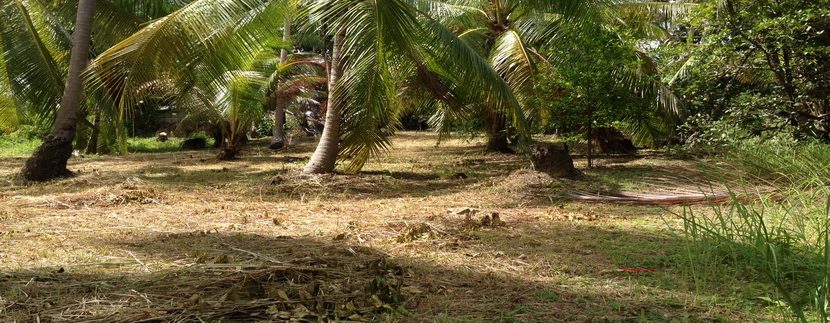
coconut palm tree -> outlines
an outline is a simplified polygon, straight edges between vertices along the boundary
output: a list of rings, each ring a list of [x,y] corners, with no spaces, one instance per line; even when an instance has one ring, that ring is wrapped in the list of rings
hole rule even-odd
[[[335,168],[340,149],[341,124],[340,97],[342,89],[339,83],[343,73],[344,59],[344,50],[345,32],[339,32],[334,35],[333,42],[332,53],[329,61],[328,74],[328,97],[325,118],[325,125],[317,146],[311,158],[303,171],[308,174],[324,173],[333,172]]]
[[[268,109],[274,112],[274,124],[272,141],[270,148],[276,150],[284,149],[286,143],[285,126],[287,113],[292,104],[304,106],[305,102],[319,95],[320,89],[327,85],[327,72],[325,62],[318,54],[312,54],[301,53],[289,55],[285,58],[279,57],[276,62],[269,62],[257,70],[263,70],[264,74],[269,75],[265,90]]]
[[[274,96],[273,100],[274,114],[274,123],[272,141],[270,148],[277,150],[282,149],[285,145],[286,140],[284,131],[286,119],[286,111],[285,113],[286,105],[285,98],[278,96]],[[284,21],[283,32],[283,42],[289,43],[291,38],[291,19],[286,18]],[[287,63],[288,55],[288,50],[284,48],[280,50],[279,62],[279,66],[282,66]]]
[[[370,1],[364,0],[329,0],[312,3],[307,11],[316,25],[325,25],[329,36],[333,38],[329,61],[329,96],[326,114],[326,126],[319,145],[305,172],[310,173],[332,172],[338,158],[350,160],[346,171],[358,171],[367,159],[389,147],[389,138],[394,132],[400,105],[397,94],[405,74],[416,70],[422,79],[434,78],[442,81],[442,86],[475,89],[477,99],[522,118],[519,106],[509,87],[470,46],[460,41],[452,32],[408,2],[397,0]],[[279,25],[292,4],[280,1],[250,0],[196,0],[170,15],[154,21],[135,34],[104,52],[92,63],[89,74],[95,86],[110,94],[119,115],[124,115],[142,99],[141,89],[145,84],[164,80],[183,90],[193,83],[196,76],[218,80],[228,71],[238,70],[266,44],[274,39],[274,26]]]
[[[86,67],[89,60],[91,43],[92,22],[95,8],[96,0],[81,0],[78,5],[76,22],[73,34],[71,56],[66,85],[61,103],[56,115],[54,125],[42,144],[27,161],[22,171],[22,175],[26,180],[43,181],[66,176],[71,174],[66,165],[72,153],[72,143],[75,137],[78,121],[81,116],[81,102],[83,95],[83,81],[81,74]]]
[[[34,122],[50,126],[54,120],[54,114],[64,92],[64,79],[68,71],[71,45],[71,32],[74,28],[78,2],[74,0],[34,1],[12,0],[0,2],[0,70],[0,84],[4,90],[3,95],[16,102],[16,108]],[[98,0],[96,4],[95,16],[92,23],[92,34],[91,56],[95,56],[135,32],[145,22],[165,15],[181,6],[181,1],[171,0],[124,1],[114,0]],[[5,114],[4,109],[0,105],[0,121]]]
[[[453,32],[418,7],[419,3],[397,0],[375,1],[353,1],[332,0],[318,2],[311,12],[333,30],[339,61],[335,62],[343,65],[342,75],[332,80],[325,127],[330,129],[330,136],[321,141],[311,161],[305,169],[305,173],[321,173],[333,171],[336,158],[350,161],[343,170],[352,172],[360,169],[366,160],[388,148],[390,136],[394,134],[402,106],[400,95],[410,79],[430,85],[427,93],[448,101],[467,102],[485,102],[495,110],[502,111],[522,125],[524,116],[511,88],[475,49],[459,39]],[[526,134],[527,127],[517,127]]]
[[[548,61],[539,53],[539,48],[552,44],[556,32],[561,26],[588,23],[598,20],[603,9],[614,1],[528,1],[506,0],[451,0],[447,1],[422,2],[422,8],[438,19],[478,52],[509,85],[521,102],[532,89],[538,64]],[[486,125],[488,137],[487,150],[494,152],[512,152],[508,145],[508,127],[511,121],[507,116],[485,104],[480,104],[469,108],[474,115],[465,114],[464,118],[477,117]]]
[[[521,102],[526,113],[531,114],[534,110],[525,99],[532,95],[541,64],[554,69],[556,64],[568,64],[552,54],[568,48],[558,48],[562,31],[587,33],[614,28],[636,30],[651,37],[659,32],[653,22],[653,15],[657,13],[677,13],[687,4],[654,3],[634,0],[554,1],[490,0],[449,0],[441,2],[422,2],[423,9],[447,26],[478,51],[508,83]],[[479,119],[486,126],[488,135],[487,150],[495,152],[513,152],[508,146],[508,134],[509,118],[485,105],[478,105],[461,112],[440,110],[434,121],[438,128],[444,128],[450,118]],[[620,76],[620,82],[626,82],[634,91],[661,98],[658,102],[661,109],[678,113],[679,102],[666,87],[655,83],[655,78],[650,78],[639,71],[621,70],[615,74]],[[643,56],[643,65],[651,66],[648,57]],[[455,108],[450,105],[441,105],[446,108]]]
[[[182,102],[190,96],[190,91],[195,84],[206,84],[205,80],[229,83],[234,82],[233,78],[226,77],[229,71],[246,71],[251,66],[251,62],[267,48],[280,42],[278,30],[273,27],[281,25],[288,8],[288,1],[240,0],[222,0],[216,1],[196,0],[169,14],[153,21],[132,35],[103,52],[92,62],[87,75],[95,89],[107,93],[113,102],[108,113],[115,116],[116,123],[124,123],[148,95],[148,85],[163,83],[170,103]],[[119,137],[119,150],[126,153],[126,136],[122,133]]]
[[[78,44],[73,40],[72,30],[77,34],[76,17],[80,9],[79,2],[74,0],[34,1],[12,0],[0,2],[0,85],[0,124],[11,130],[23,123],[33,125],[38,128],[65,129],[60,137],[69,136],[73,131],[75,146],[85,146],[88,129],[93,127],[93,133],[101,133],[98,125],[102,124],[100,114],[95,114],[94,120],[100,120],[94,124],[86,119],[91,106],[107,105],[108,101],[105,97],[82,91],[79,99],[74,92],[67,98],[65,94],[71,89],[66,87],[70,69],[77,60],[72,61],[74,54],[70,54]],[[91,33],[88,53],[85,58],[93,57],[138,30],[143,22],[165,15],[181,5],[181,1],[169,0],[127,1],[109,0],[97,0],[90,24]],[[75,118],[72,113],[63,113],[60,124],[57,122],[56,113],[65,106],[60,102],[68,98],[67,103],[78,101],[80,114]],[[66,175],[65,162],[56,160],[55,174]],[[27,173],[34,171],[34,167],[26,167]],[[69,127],[73,119],[77,122],[75,126]],[[46,155],[42,154],[39,160],[46,160]],[[79,75],[82,70],[72,70]],[[37,164],[33,158],[31,166]]]

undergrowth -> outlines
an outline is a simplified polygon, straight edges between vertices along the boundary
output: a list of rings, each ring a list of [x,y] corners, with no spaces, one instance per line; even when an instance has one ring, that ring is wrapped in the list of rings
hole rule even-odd
[[[131,152],[156,153],[169,152],[173,152],[182,150],[182,144],[185,140],[193,138],[201,138],[205,139],[208,147],[213,147],[214,140],[202,134],[198,134],[189,138],[172,137],[163,142],[159,141],[154,137],[142,138],[144,137],[134,137],[128,139],[128,150]]]
[[[17,138],[5,136],[0,136],[0,157],[27,157],[31,155],[37,147],[41,144],[41,140],[36,140],[21,138]]]
[[[732,275],[738,284],[741,280],[758,281],[769,285],[769,292],[755,297],[780,311],[786,320],[802,322],[830,322],[830,199],[830,190],[827,186],[830,173],[830,151],[819,145],[772,144],[755,144],[733,149],[727,156],[727,165],[721,170],[733,176],[738,173],[749,175],[742,179],[772,187],[775,192],[758,194],[757,199],[748,200],[735,194],[729,205],[713,207],[709,212],[687,208],[679,215],[684,224],[682,232],[687,239],[687,263],[685,267],[695,279],[713,275]],[[734,181],[732,187],[745,186]]]

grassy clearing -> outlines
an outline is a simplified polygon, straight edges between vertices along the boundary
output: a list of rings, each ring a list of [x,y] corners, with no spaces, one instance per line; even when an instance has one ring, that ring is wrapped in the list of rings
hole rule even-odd
[[[128,150],[132,153],[159,153],[180,151],[182,142],[188,138],[180,138],[174,137],[165,142],[157,141],[155,137],[149,138],[144,138],[134,137],[128,139]],[[37,140],[5,137],[0,137],[0,157],[29,157],[43,141]],[[212,147],[213,143],[213,138],[206,138],[208,147]]]
[[[570,203],[558,198],[572,188],[617,191],[650,188],[645,175],[696,173],[695,163],[661,157],[600,159],[584,180],[552,180],[533,174],[519,157],[483,154],[479,143],[447,139],[438,148],[433,134],[403,133],[396,139],[392,153],[371,162],[362,174],[308,177],[298,174],[315,143],[306,140],[279,154],[266,150],[264,141],[248,147],[240,161],[218,162],[213,151],[175,152],[71,160],[70,168],[81,173],[75,179],[23,187],[12,181],[20,159],[0,159],[0,179],[8,183],[0,191],[0,317],[7,321],[97,319],[115,321],[190,319],[210,321],[223,317],[240,322],[303,316],[376,321],[466,322],[471,321],[776,321],[778,308],[757,299],[770,288],[748,276],[690,273],[684,268],[687,246],[674,229],[682,229],[682,220],[672,215],[681,208]],[[451,176],[459,171],[469,175],[465,180]]]

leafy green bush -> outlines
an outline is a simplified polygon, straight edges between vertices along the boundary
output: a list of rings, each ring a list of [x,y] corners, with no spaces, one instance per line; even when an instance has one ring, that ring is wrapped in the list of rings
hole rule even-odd
[[[8,135],[13,139],[26,140],[39,140],[45,137],[48,133],[49,129],[40,126],[30,125],[22,125],[15,131]]]

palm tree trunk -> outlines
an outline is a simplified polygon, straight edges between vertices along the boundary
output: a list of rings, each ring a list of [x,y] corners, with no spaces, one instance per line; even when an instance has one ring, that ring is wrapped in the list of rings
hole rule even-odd
[[[93,123],[92,131],[91,136],[87,145],[86,150],[86,154],[97,154],[98,150],[100,131],[101,111],[96,112]]]
[[[490,123],[490,127],[488,135],[488,141],[486,149],[488,152],[507,153],[514,153],[514,151],[509,147],[506,116],[500,112],[494,112],[494,116],[491,117]]]
[[[83,94],[83,82],[81,74],[88,64],[90,53],[92,20],[94,15],[96,0],[80,0],[78,6],[67,81],[60,107],[57,112],[54,125],[42,144],[27,161],[22,171],[23,178],[32,181],[45,181],[61,177],[71,176],[72,172],[67,169],[67,163],[73,152],[72,142],[74,139],[81,110],[81,102]]]
[[[273,135],[272,142],[269,148],[276,150],[284,149],[286,140],[285,131],[286,114],[285,110],[287,103],[283,97],[276,95],[274,109],[275,107]],[[289,18],[285,18],[283,30],[283,41],[287,43],[290,42],[291,32],[291,21]],[[285,49],[281,49],[279,64],[282,65],[286,63],[288,56],[288,51]]]
[[[247,135],[243,133],[241,135],[237,133],[231,124],[221,123],[222,135],[225,139],[222,143],[220,151],[217,157],[220,160],[234,160],[237,158],[239,151],[240,138]]]
[[[285,144],[286,140],[285,131],[286,114],[285,110],[286,106],[284,98],[277,96],[275,99],[274,107],[275,111],[274,119],[273,136],[271,144],[270,149],[276,150],[280,150],[285,148]]]
[[[342,74],[343,64],[343,55],[342,51],[344,42],[345,32],[338,32],[334,37],[332,55],[330,65],[328,91],[328,103],[323,133],[315,151],[304,170],[304,174],[317,174],[330,173],[334,172],[337,159],[339,152],[339,147],[341,124],[341,119],[339,101],[337,97],[339,92],[337,84]]]

